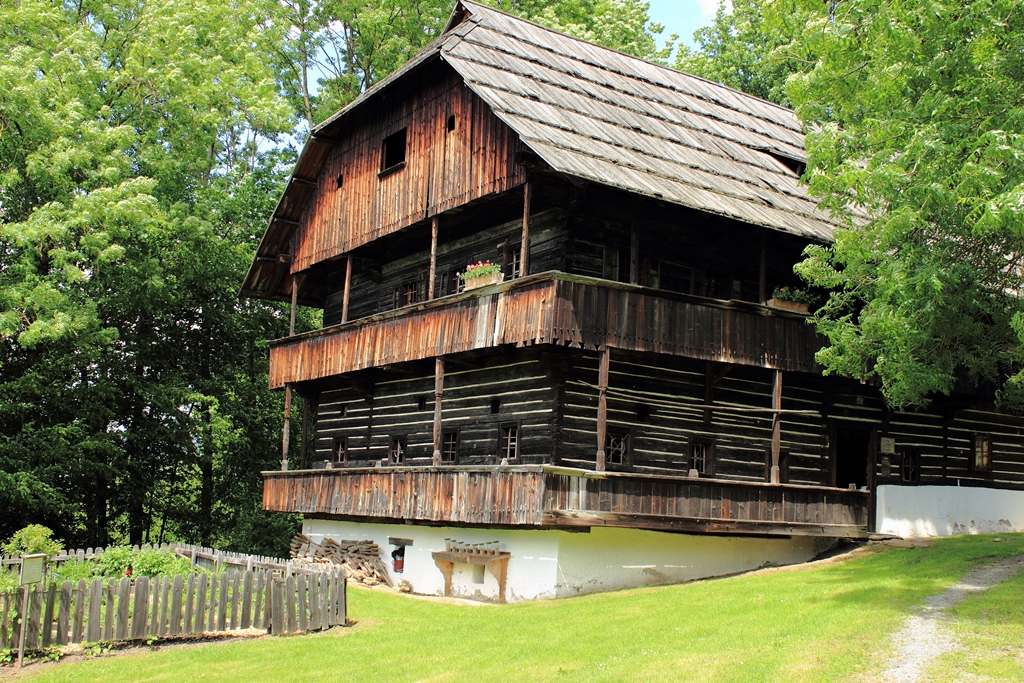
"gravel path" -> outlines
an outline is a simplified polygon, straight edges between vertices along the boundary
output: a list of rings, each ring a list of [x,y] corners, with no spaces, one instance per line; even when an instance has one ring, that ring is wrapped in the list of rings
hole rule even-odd
[[[954,649],[957,645],[950,630],[945,626],[946,617],[944,611],[960,602],[970,593],[983,591],[1009,579],[1024,568],[1024,554],[972,570],[962,580],[939,595],[926,598],[926,605],[920,609],[921,613],[912,617],[904,628],[894,636],[896,652],[883,675],[883,680],[894,683],[914,683],[918,680],[932,661],[941,655]]]

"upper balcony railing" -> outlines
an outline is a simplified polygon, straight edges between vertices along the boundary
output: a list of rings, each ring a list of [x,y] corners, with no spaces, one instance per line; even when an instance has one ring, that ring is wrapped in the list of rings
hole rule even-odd
[[[358,370],[509,344],[521,345],[559,343],[594,349],[605,347],[659,353],[790,371],[818,372],[813,356],[822,343],[804,316],[741,301],[724,301],[552,271],[463,292],[271,342],[270,363],[270,387],[279,388],[286,384],[309,381]]]

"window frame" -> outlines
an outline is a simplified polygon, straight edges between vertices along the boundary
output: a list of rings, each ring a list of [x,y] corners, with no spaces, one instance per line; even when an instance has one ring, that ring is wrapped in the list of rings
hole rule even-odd
[[[440,465],[451,466],[459,464],[459,457],[461,436],[459,427],[442,428],[441,436],[440,453]],[[446,440],[449,435],[454,435],[454,457],[450,460],[445,459]]]
[[[382,139],[381,146],[380,168],[378,174],[378,178],[383,178],[406,167],[408,156],[408,125],[386,136]],[[402,146],[402,152],[401,159],[389,165],[387,164],[389,153],[390,143],[396,141],[399,136],[401,136]]]
[[[704,461],[705,461],[704,471],[698,470],[698,477],[714,477],[716,469],[717,454],[716,439],[714,436],[699,435],[693,435],[688,438],[687,447],[687,472],[698,468],[693,467],[694,461],[694,447],[699,444],[710,448],[705,455]],[[780,471],[781,469],[781,452],[780,454]]]
[[[921,454],[920,449],[904,447],[898,448],[896,452],[900,455],[899,472],[900,485],[916,485],[920,483],[921,479]],[[913,467],[914,476],[910,478],[906,477],[907,468],[906,467],[908,456]]]
[[[993,457],[993,441],[992,434],[984,432],[980,432],[972,434],[969,464],[969,471],[974,473],[989,474],[992,472]],[[987,443],[987,462],[983,465],[978,465],[978,448],[979,442],[983,442]]]
[[[393,435],[389,437],[389,444],[387,456],[387,461],[388,465],[395,466],[405,465],[408,454],[408,442],[407,435]],[[400,450],[401,460],[395,460],[394,455],[396,441],[400,446]]]
[[[332,442],[332,447],[330,461],[333,466],[347,467],[348,463],[349,439],[348,435],[334,436]]]
[[[607,425],[605,431],[605,442],[604,446],[605,456],[605,464],[607,468],[616,470],[629,471],[633,469],[634,450],[633,445],[635,433],[634,429],[630,427],[624,427],[616,425]],[[611,458],[611,439],[616,436],[621,436],[625,438],[625,447],[623,455],[622,462],[618,463],[613,462]]]
[[[497,457],[497,462],[500,463],[505,456],[506,458],[504,444],[504,429],[515,428],[516,432],[515,455],[507,460],[511,464],[515,464],[521,462],[521,453],[522,431],[521,421],[506,421],[499,423]]]

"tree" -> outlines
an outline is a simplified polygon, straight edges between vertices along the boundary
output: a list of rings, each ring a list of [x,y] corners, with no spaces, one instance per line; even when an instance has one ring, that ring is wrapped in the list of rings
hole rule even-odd
[[[851,0],[822,7],[809,0],[801,4],[814,16],[799,37],[803,49],[818,55],[814,68],[791,78],[788,93],[809,131],[809,187],[826,208],[847,220],[833,247],[813,247],[797,270],[813,284],[833,291],[814,319],[830,345],[817,355],[826,371],[857,377],[878,377],[887,400],[898,407],[921,406],[937,395],[950,393],[959,382],[994,384],[1004,405],[1019,406],[1024,330],[1020,293],[1024,287],[1024,5],[1014,0],[895,2],[891,0]]]
[[[793,0],[734,0],[727,5],[724,1],[720,4],[712,24],[694,32],[695,50],[682,45],[673,66],[678,69],[785,106],[790,105],[784,89],[789,75],[814,65],[813,55],[807,53],[808,43],[793,41],[801,32],[810,13]]]
[[[261,427],[280,414],[280,398],[266,390],[265,338],[282,335],[288,319],[280,306],[237,301],[237,287],[253,253],[290,159],[260,152],[290,128],[292,114],[268,57],[284,39],[284,28],[269,19],[274,3],[228,0],[55,4],[39,0],[0,4],[0,252],[0,536],[30,521],[45,521],[70,545],[98,545],[120,539],[136,543],[178,537],[207,541],[233,538],[230,526],[216,530],[218,482],[246,450],[250,475],[237,482],[255,507],[252,480],[279,457]],[[263,200],[243,210],[228,211],[238,187]],[[241,400],[250,401],[247,411],[228,412]]]

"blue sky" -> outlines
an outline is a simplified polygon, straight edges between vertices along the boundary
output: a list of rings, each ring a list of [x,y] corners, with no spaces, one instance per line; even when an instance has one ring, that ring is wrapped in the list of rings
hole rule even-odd
[[[718,0],[650,0],[650,18],[665,25],[665,31],[663,35],[669,35],[674,32],[678,33],[682,42],[693,45],[693,34],[695,30],[711,23],[713,19],[718,6]]]

